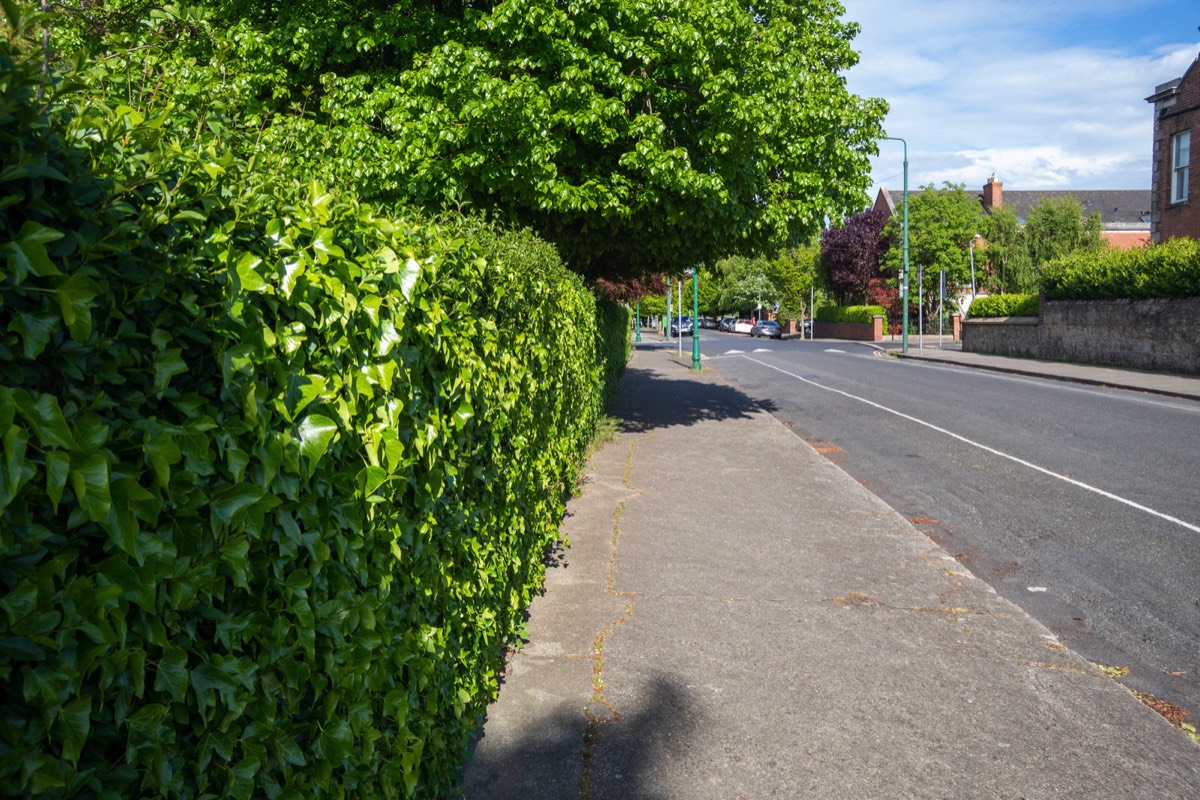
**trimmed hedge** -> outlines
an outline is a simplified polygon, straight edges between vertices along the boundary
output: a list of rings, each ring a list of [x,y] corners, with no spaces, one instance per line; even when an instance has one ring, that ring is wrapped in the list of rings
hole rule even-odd
[[[1126,250],[1106,250],[1073,254],[1046,264],[1042,276],[1042,287],[1046,300],[1170,299],[1200,296],[1200,241],[1193,239],[1175,239],[1164,243]]]
[[[501,648],[521,632],[523,610],[543,579],[542,553],[557,537],[565,493],[602,409],[603,381],[619,373],[612,312],[598,328],[596,301],[546,243],[473,223],[433,222],[384,214],[321,186],[261,170],[217,146],[190,148],[196,121],[108,106],[93,97],[73,111],[53,96],[36,99],[39,64],[0,38],[0,135],[5,181],[0,187],[0,246],[8,261],[0,292],[0,437],[0,694],[0,795],[26,797],[127,796],[308,798],[435,795],[456,786],[469,737],[495,694]]]
[[[1037,295],[1027,294],[1001,294],[975,298],[968,309],[968,317],[973,318],[989,318],[1023,316],[1030,317],[1039,316],[1039,300]]]
[[[872,323],[876,315],[886,317],[887,313],[884,307],[876,305],[864,306],[858,305],[850,306],[822,306],[816,310],[815,319],[822,322],[843,323]]]

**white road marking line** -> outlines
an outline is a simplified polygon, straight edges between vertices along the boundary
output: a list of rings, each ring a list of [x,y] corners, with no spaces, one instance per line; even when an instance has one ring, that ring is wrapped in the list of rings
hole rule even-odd
[[[828,348],[823,352],[829,353],[842,354],[846,354],[846,351],[839,349]]]
[[[1020,458],[967,438],[963,436],[920,419],[862,397],[824,385],[749,356],[744,356],[745,359],[783,374],[805,383],[859,402],[933,430],[968,445],[1013,462],[1038,472],[1180,526],[1193,532],[1200,533],[1200,526],[1198,526],[1083,482],[1055,472]]]

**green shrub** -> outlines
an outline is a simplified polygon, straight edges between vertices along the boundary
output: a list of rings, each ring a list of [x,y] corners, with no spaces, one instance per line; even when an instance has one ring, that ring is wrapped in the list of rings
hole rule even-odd
[[[823,306],[817,309],[815,316],[816,320],[825,322],[846,323],[872,323],[875,316],[883,316],[886,320],[887,313],[884,307],[876,305],[865,306],[859,305],[852,306]]]
[[[975,298],[968,309],[968,316],[972,318],[988,318],[1025,316],[1030,317],[1039,315],[1039,300],[1037,295],[1027,294],[1001,294]]]
[[[1176,239],[1142,248],[1078,253],[1050,262],[1043,271],[1042,284],[1045,297],[1050,300],[1166,299],[1200,296],[1200,241],[1193,239]]]
[[[195,121],[86,99],[73,111],[53,96],[36,100],[38,64],[0,38],[0,137],[6,181],[0,185],[0,246],[8,261],[0,292],[0,427],[0,695],[0,795],[47,798],[72,796],[279,797],[435,796],[457,782],[467,741],[495,693],[500,649],[521,630],[523,612],[543,578],[542,552],[557,536],[565,490],[599,415],[602,371],[595,300],[547,244],[483,226],[384,214],[289,174],[255,169],[215,139],[192,146]]]

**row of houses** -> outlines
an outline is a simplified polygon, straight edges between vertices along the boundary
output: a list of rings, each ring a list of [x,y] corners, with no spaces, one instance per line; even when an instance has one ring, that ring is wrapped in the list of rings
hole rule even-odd
[[[1015,207],[1018,219],[1024,222],[1031,207],[1044,200],[1058,200],[1072,195],[1080,202],[1085,216],[1099,211],[1103,226],[1102,235],[1112,247],[1129,248],[1178,237],[1200,238],[1200,59],[1199,55],[1182,77],[1157,86],[1147,101],[1154,105],[1151,181],[1150,190],[1011,190],[1007,192],[994,175],[983,185],[978,197],[984,211],[989,213],[1006,205]],[[884,208],[894,215],[902,202],[902,192],[880,188],[873,208]],[[1194,161],[1198,170],[1189,168]]]

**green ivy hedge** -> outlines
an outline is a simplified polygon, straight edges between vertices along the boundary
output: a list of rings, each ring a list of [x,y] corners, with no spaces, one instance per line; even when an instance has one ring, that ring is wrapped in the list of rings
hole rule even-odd
[[[876,305],[865,306],[861,305],[853,305],[851,306],[823,306],[816,309],[815,317],[817,321],[836,323],[872,323],[876,315],[887,317],[887,313],[884,307]]]
[[[598,316],[595,299],[544,242],[469,222],[434,222],[371,210],[347,195],[251,165],[217,145],[193,145],[194,120],[88,100],[71,109],[70,96],[37,98],[39,64],[13,46],[16,36],[0,40],[1,248],[7,258],[0,289],[0,456],[0,795],[42,798],[135,796],[312,798],[435,795],[456,785],[468,739],[496,691],[500,649],[521,631],[523,611],[544,577],[541,555],[557,534],[567,487],[602,408],[603,382],[619,371],[611,311]]]
[[[1025,316],[1039,316],[1039,300],[1037,295],[1027,294],[1001,294],[974,298],[968,310],[968,316],[972,318],[987,318]]]
[[[1042,273],[1043,294],[1049,300],[1169,299],[1200,296],[1200,241],[1193,239],[1174,239],[1165,243],[1125,250],[1111,249],[1070,255],[1047,264]]]

